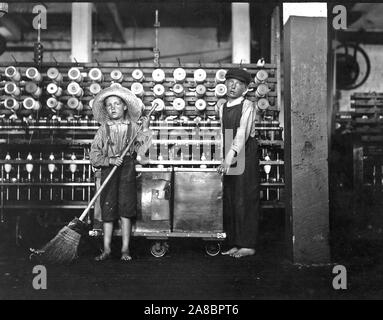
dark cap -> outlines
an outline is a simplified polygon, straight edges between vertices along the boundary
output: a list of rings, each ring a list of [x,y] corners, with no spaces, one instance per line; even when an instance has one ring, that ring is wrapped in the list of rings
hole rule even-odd
[[[248,85],[252,82],[252,78],[251,76],[246,70],[237,68],[235,69],[229,69],[226,74],[226,79],[236,79]]]

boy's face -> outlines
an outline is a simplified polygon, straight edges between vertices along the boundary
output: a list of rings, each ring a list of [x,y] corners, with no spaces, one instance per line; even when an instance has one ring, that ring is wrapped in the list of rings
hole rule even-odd
[[[247,85],[243,82],[233,78],[225,80],[225,84],[227,88],[227,96],[232,99],[235,99],[240,97],[244,95],[247,91]]]
[[[105,107],[107,111],[108,115],[111,120],[118,120],[124,118],[125,111],[127,110],[127,107],[120,97],[115,96],[111,96],[105,99]]]

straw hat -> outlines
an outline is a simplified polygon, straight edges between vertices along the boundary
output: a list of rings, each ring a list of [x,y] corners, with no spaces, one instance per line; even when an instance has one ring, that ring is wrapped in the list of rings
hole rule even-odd
[[[128,107],[126,114],[126,118],[136,123],[142,113],[144,109],[143,102],[134,95],[130,90],[119,85],[114,85],[99,92],[94,99],[92,107],[93,114],[95,120],[102,124],[109,120],[109,117],[104,104],[105,99],[111,96],[116,96],[121,98],[125,102]]]

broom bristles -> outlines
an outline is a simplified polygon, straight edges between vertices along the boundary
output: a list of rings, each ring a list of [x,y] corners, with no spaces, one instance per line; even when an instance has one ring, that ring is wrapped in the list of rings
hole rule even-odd
[[[45,262],[52,263],[70,263],[78,257],[77,252],[81,236],[79,233],[66,226],[61,229],[57,235],[40,250],[39,259]]]

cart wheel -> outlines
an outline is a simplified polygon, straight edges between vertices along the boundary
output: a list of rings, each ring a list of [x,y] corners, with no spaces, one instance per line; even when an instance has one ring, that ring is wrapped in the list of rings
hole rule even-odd
[[[216,256],[220,253],[221,249],[221,246],[219,242],[210,242],[210,241],[206,244],[205,248],[206,252],[209,256]]]
[[[164,256],[168,250],[168,244],[165,242],[154,242],[150,249],[151,254],[155,257],[159,258]]]

